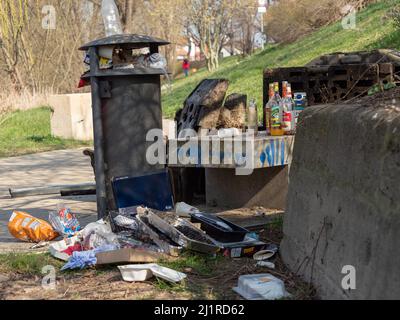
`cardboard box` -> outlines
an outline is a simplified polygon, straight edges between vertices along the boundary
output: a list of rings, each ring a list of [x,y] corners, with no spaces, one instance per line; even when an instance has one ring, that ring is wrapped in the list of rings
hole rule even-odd
[[[119,250],[105,252],[96,254],[97,260],[97,265],[113,264],[124,263],[149,263],[156,262],[161,259],[169,259],[169,257],[163,253],[159,253],[151,251],[140,250],[131,248],[124,248]]]
[[[235,247],[224,248],[223,251],[223,255],[227,257],[233,258],[237,258],[246,257],[251,258],[255,255],[254,254],[262,250],[268,249],[268,245],[264,243],[260,243],[256,244],[257,243],[253,244],[249,244]]]

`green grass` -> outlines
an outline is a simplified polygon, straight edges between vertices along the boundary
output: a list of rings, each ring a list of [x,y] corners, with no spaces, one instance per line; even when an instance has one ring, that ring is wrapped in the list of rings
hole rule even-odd
[[[182,272],[187,268],[191,269],[197,274],[201,276],[208,275],[214,271],[218,264],[221,258],[220,256],[214,257],[207,255],[200,254],[191,252],[186,252],[177,259],[172,261],[160,261],[160,265]]]
[[[7,254],[0,254],[0,272],[13,272],[22,274],[27,275],[41,275],[42,273],[43,267],[50,265],[58,269],[62,268],[63,262],[55,259],[49,254],[37,254],[15,253],[11,253]]]
[[[262,80],[263,70],[268,67],[288,67],[301,66],[324,54],[342,51],[346,52],[384,48],[400,49],[400,33],[390,21],[385,17],[388,12],[398,0],[384,0],[371,6],[357,14],[357,29],[349,30],[343,29],[340,22],[331,25],[321,29],[312,34],[305,37],[292,44],[268,46],[266,50],[257,53],[250,57],[245,58],[237,57],[231,57],[223,60],[220,69],[212,73],[203,68],[189,78],[174,80],[172,92],[165,91],[163,95],[163,110],[166,117],[173,118],[176,111],[183,106],[184,100],[203,78],[227,78],[230,82],[229,94],[234,92],[247,94],[249,98],[255,98],[260,109],[263,95]]]
[[[50,124],[51,110],[49,107],[42,107],[23,111],[17,111],[6,114],[0,117],[0,157],[7,157],[53,150],[58,150],[90,145],[90,143],[86,142],[57,138],[52,136]]]
[[[161,260],[158,264],[186,274],[186,269],[191,269],[191,273],[195,274],[201,277],[209,277],[213,275],[217,269],[220,262],[223,257],[218,255],[214,257],[207,255],[186,251],[178,259],[171,261]],[[184,292],[190,293],[193,298],[205,299],[208,289],[204,283],[192,282],[185,280],[180,283],[173,284],[157,278],[154,284],[157,289],[162,291]]]

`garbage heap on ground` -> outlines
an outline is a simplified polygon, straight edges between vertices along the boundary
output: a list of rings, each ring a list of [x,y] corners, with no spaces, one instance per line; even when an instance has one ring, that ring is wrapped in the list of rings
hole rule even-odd
[[[22,212],[14,212],[9,223],[10,233],[20,240],[37,243],[49,242],[49,251],[52,256],[66,262],[61,271],[87,268],[105,265],[115,265],[119,268],[123,280],[128,282],[145,281],[154,276],[175,283],[184,280],[187,276],[183,273],[158,265],[157,262],[173,260],[182,255],[184,251],[192,251],[201,254],[214,255],[221,254],[229,258],[238,258],[245,257],[254,259],[257,265],[272,269],[276,266],[269,260],[277,253],[278,247],[259,240],[258,235],[213,214],[205,213],[185,203],[177,203],[174,211],[163,212],[141,206],[133,207],[128,210],[111,212],[107,217],[81,228],[78,220],[68,207],[60,205],[56,212],[49,212],[49,223]],[[268,274],[243,276],[239,278],[239,286],[233,289],[247,299],[261,299],[280,298],[287,295],[283,282]],[[271,295],[271,286],[275,293]]]

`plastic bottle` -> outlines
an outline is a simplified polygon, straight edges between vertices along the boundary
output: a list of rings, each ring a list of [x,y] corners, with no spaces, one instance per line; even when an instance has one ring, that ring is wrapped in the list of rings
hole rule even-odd
[[[123,33],[122,30],[121,22],[119,14],[118,9],[114,1],[115,0],[102,0],[102,4],[101,11],[105,28],[105,32],[107,37],[110,36]]]
[[[257,134],[258,130],[258,118],[256,102],[253,98],[250,102],[248,110],[248,129],[250,129],[254,130],[254,134]]]
[[[266,128],[267,135],[270,135],[271,133],[271,109],[274,102],[273,103],[274,95],[274,83],[270,83],[269,86],[269,99],[264,109],[264,124]]]
[[[274,97],[273,102],[271,108],[271,135],[274,136],[280,136],[284,135],[284,132],[282,128],[283,113],[282,104],[282,100],[279,94],[279,83],[275,81],[274,86]]]
[[[294,134],[295,130],[295,121],[294,102],[292,97],[291,86],[287,81],[282,82],[283,92],[282,104],[283,110],[283,121],[282,126],[285,134],[290,135],[290,134]]]

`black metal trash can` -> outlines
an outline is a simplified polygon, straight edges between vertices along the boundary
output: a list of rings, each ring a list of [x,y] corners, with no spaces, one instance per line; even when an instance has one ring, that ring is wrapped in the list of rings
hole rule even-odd
[[[161,83],[160,76],[166,72],[161,69],[140,66],[132,68],[116,69],[100,69],[99,60],[99,49],[103,47],[112,47],[125,53],[137,49],[149,48],[150,54],[158,53],[159,46],[170,44],[166,41],[146,36],[134,35],[115,35],[88,43],[80,48],[80,50],[88,51],[90,58],[90,72],[83,77],[90,78],[92,95],[95,159],[95,167],[98,214],[99,218],[106,216],[109,210],[117,210],[112,190],[112,179],[120,177],[135,176],[152,172],[162,169],[164,165],[150,165],[146,160],[146,151],[151,142],[146,142],[146,135],[150,129],[162,129],[161,90]]]

